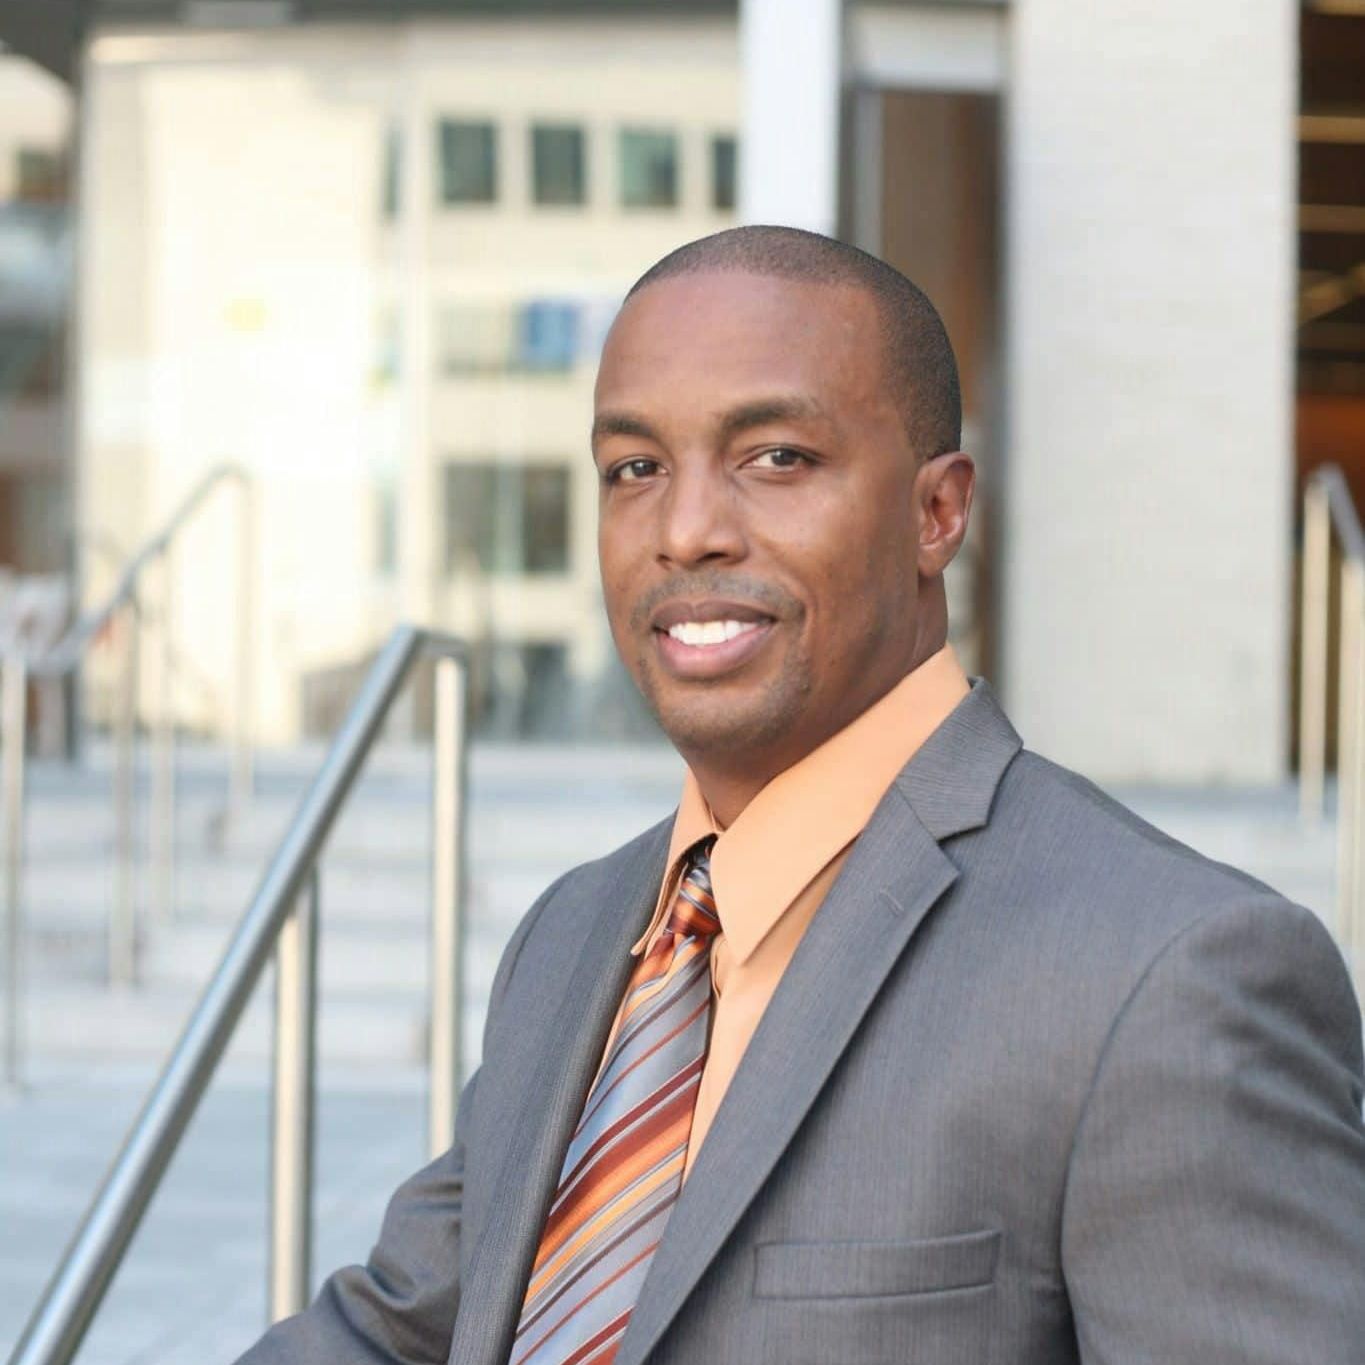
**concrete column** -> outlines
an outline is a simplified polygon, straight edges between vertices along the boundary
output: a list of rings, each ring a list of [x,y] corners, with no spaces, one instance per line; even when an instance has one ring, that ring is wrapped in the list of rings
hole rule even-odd
[[[1005,702],[1028,745],[1103,780],[1258,782],[1282,777],[1286,753],[1291,550],[1296,24],[1293,0],[1201,0],[1115,0],[1093,7],[1062,0],[1022,0],[1013,8],[1008,193],[1010,462],[1000,583]]]
[[[739,220],[795,226],[833,235],[838,219],[839,118],[843,57],[843,0],[740,0],[740,52],[743,81],[739,179]]]

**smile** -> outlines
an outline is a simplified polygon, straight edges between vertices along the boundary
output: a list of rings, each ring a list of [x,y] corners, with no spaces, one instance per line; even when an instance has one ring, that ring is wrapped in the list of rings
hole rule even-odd
[[[721,644],[748,632],[759,628],[760,623],[756,621],[724,620],[713,620],[704,622],[694,621],[680,622],[670,627],[666,633],[672,638],[686,645],[697,646],[712,646]]]
[[[654,636],[660,658],[666,672],[680,679],[693,680],[711,679],[733,671],[749,661],[763,646],[775,623],[771,620],[725,620],[680,621],[664,629],[655,629]]]

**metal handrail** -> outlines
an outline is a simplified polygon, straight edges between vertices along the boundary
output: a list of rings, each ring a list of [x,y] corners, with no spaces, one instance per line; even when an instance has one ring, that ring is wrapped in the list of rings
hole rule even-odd
[[[312,1182],[311,1157],[314,1112],[318,866],[326,841],[401,687],[420,657],[436,658],[435,748],[432,852],[432,929],[429,1145],[434,1156],[450,1145],[460,1085],[464,859],[466,648],[462,641],[430,631],[400,626],[376,659],[179,1041],[10,1358],[10,1365],[65,1365],[73,1358],[272,954],[277,953],[275,1057],[272,1104],[270,1314],[274,1321],[306,1306],[310,1274]]]
[[[143,579],[149,568],[160,563],[160,659],[152,773],[151,884],[155,911],[168,918],[174,901],[175,841],[174,837],[175,781],[173,582],[171,559],[182,531],[221,483],[236,482],[241,493],[237,651],[229,805],[240,810],[249,797],[252,781],[250,701],[254,595],[251,590],[255,513],[251,475],[239,465],[223,462],[205,472],[158,529],[124,565],[112,589],[99,604],[81,614],[57,642],[37,653],[16,646],[1,659],[0,747],[4,753],[0,795],[0,829],[4,832],[3,917],[5,972],[3,1083],[11,1088],[20,1085],[24,938],[22,895],[28,681],[38,678],[55,679],[75,672],[93,642],[114,622],[122,634],[118,697],[114,717],[114,808],[116,864],[109,919],[108,967],[111,984],[132,985],[136,978],[137,915],[134,901],[136,724]]]
[[[89,643],[113,618],[123,606],[136,598],[138,584],[144,570],[166,553],[179,533],[220,482],[228,480],[249,484],[251,476],[242,467],[228,462],[212,467],[193,487],[163,524],[127,562],[113,588],[101,604],[83,613],[58,642],[37,658],[28,660],[29,671],[35,675],[52,676],[71,671],[78,667]]]
[[[1365,883],[1365,850],[1361,827],[1365,806],[1365,534],[1344,474],[1338,466],[1328,464],[1312,472],[1304,492],[1304,537],[1301,590],[1299,732],[1300,802],[1304,822],[1320,822],[1325,806],[1331,546],[1334,533],[1341,550],[1340,573],[1337,741],[1337,852],[1335,933],[1348,958],[1354,950]]]

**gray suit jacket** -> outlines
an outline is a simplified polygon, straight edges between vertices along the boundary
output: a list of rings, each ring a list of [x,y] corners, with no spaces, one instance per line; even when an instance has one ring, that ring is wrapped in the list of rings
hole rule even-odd
[[[1258,882],[1166,837],[1076,775],[1026,751],[983,680],[905,767],[882,801],[801,943],[748,1048],[669,1221],[615,1363],[1018,1365],[1361,1365],[1365,1360],[1365,1158],[1360,1015],[1342,960],[1316,918]],[[369,1263],[334,1274],[307,1312],[275,1328],[243,1359],[251,1365],[505,1362],[546,1206],[658,887],[671,829],[665,821],[603,860],[576,869],[546,891],[515,932],[495,977],[481,1067],[463,1093],[453,1148],[396,1192]]]

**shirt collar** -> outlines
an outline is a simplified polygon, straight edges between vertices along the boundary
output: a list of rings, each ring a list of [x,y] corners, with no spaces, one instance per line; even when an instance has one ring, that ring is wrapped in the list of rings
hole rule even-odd
[[[698,840],[712,833],[718,836],[710,858],[710,876],[731,960],[739,964],[750,956],[798,895],[862,830],[899,771],[969,691],[969,683],[951,646],[946,644],[847,726],[761,789],[728,829],[720,829],[691,771],[687,770],[670,842],[667,869],[652,922],[630,951],[641,953],[671,905],[684,856]]]

